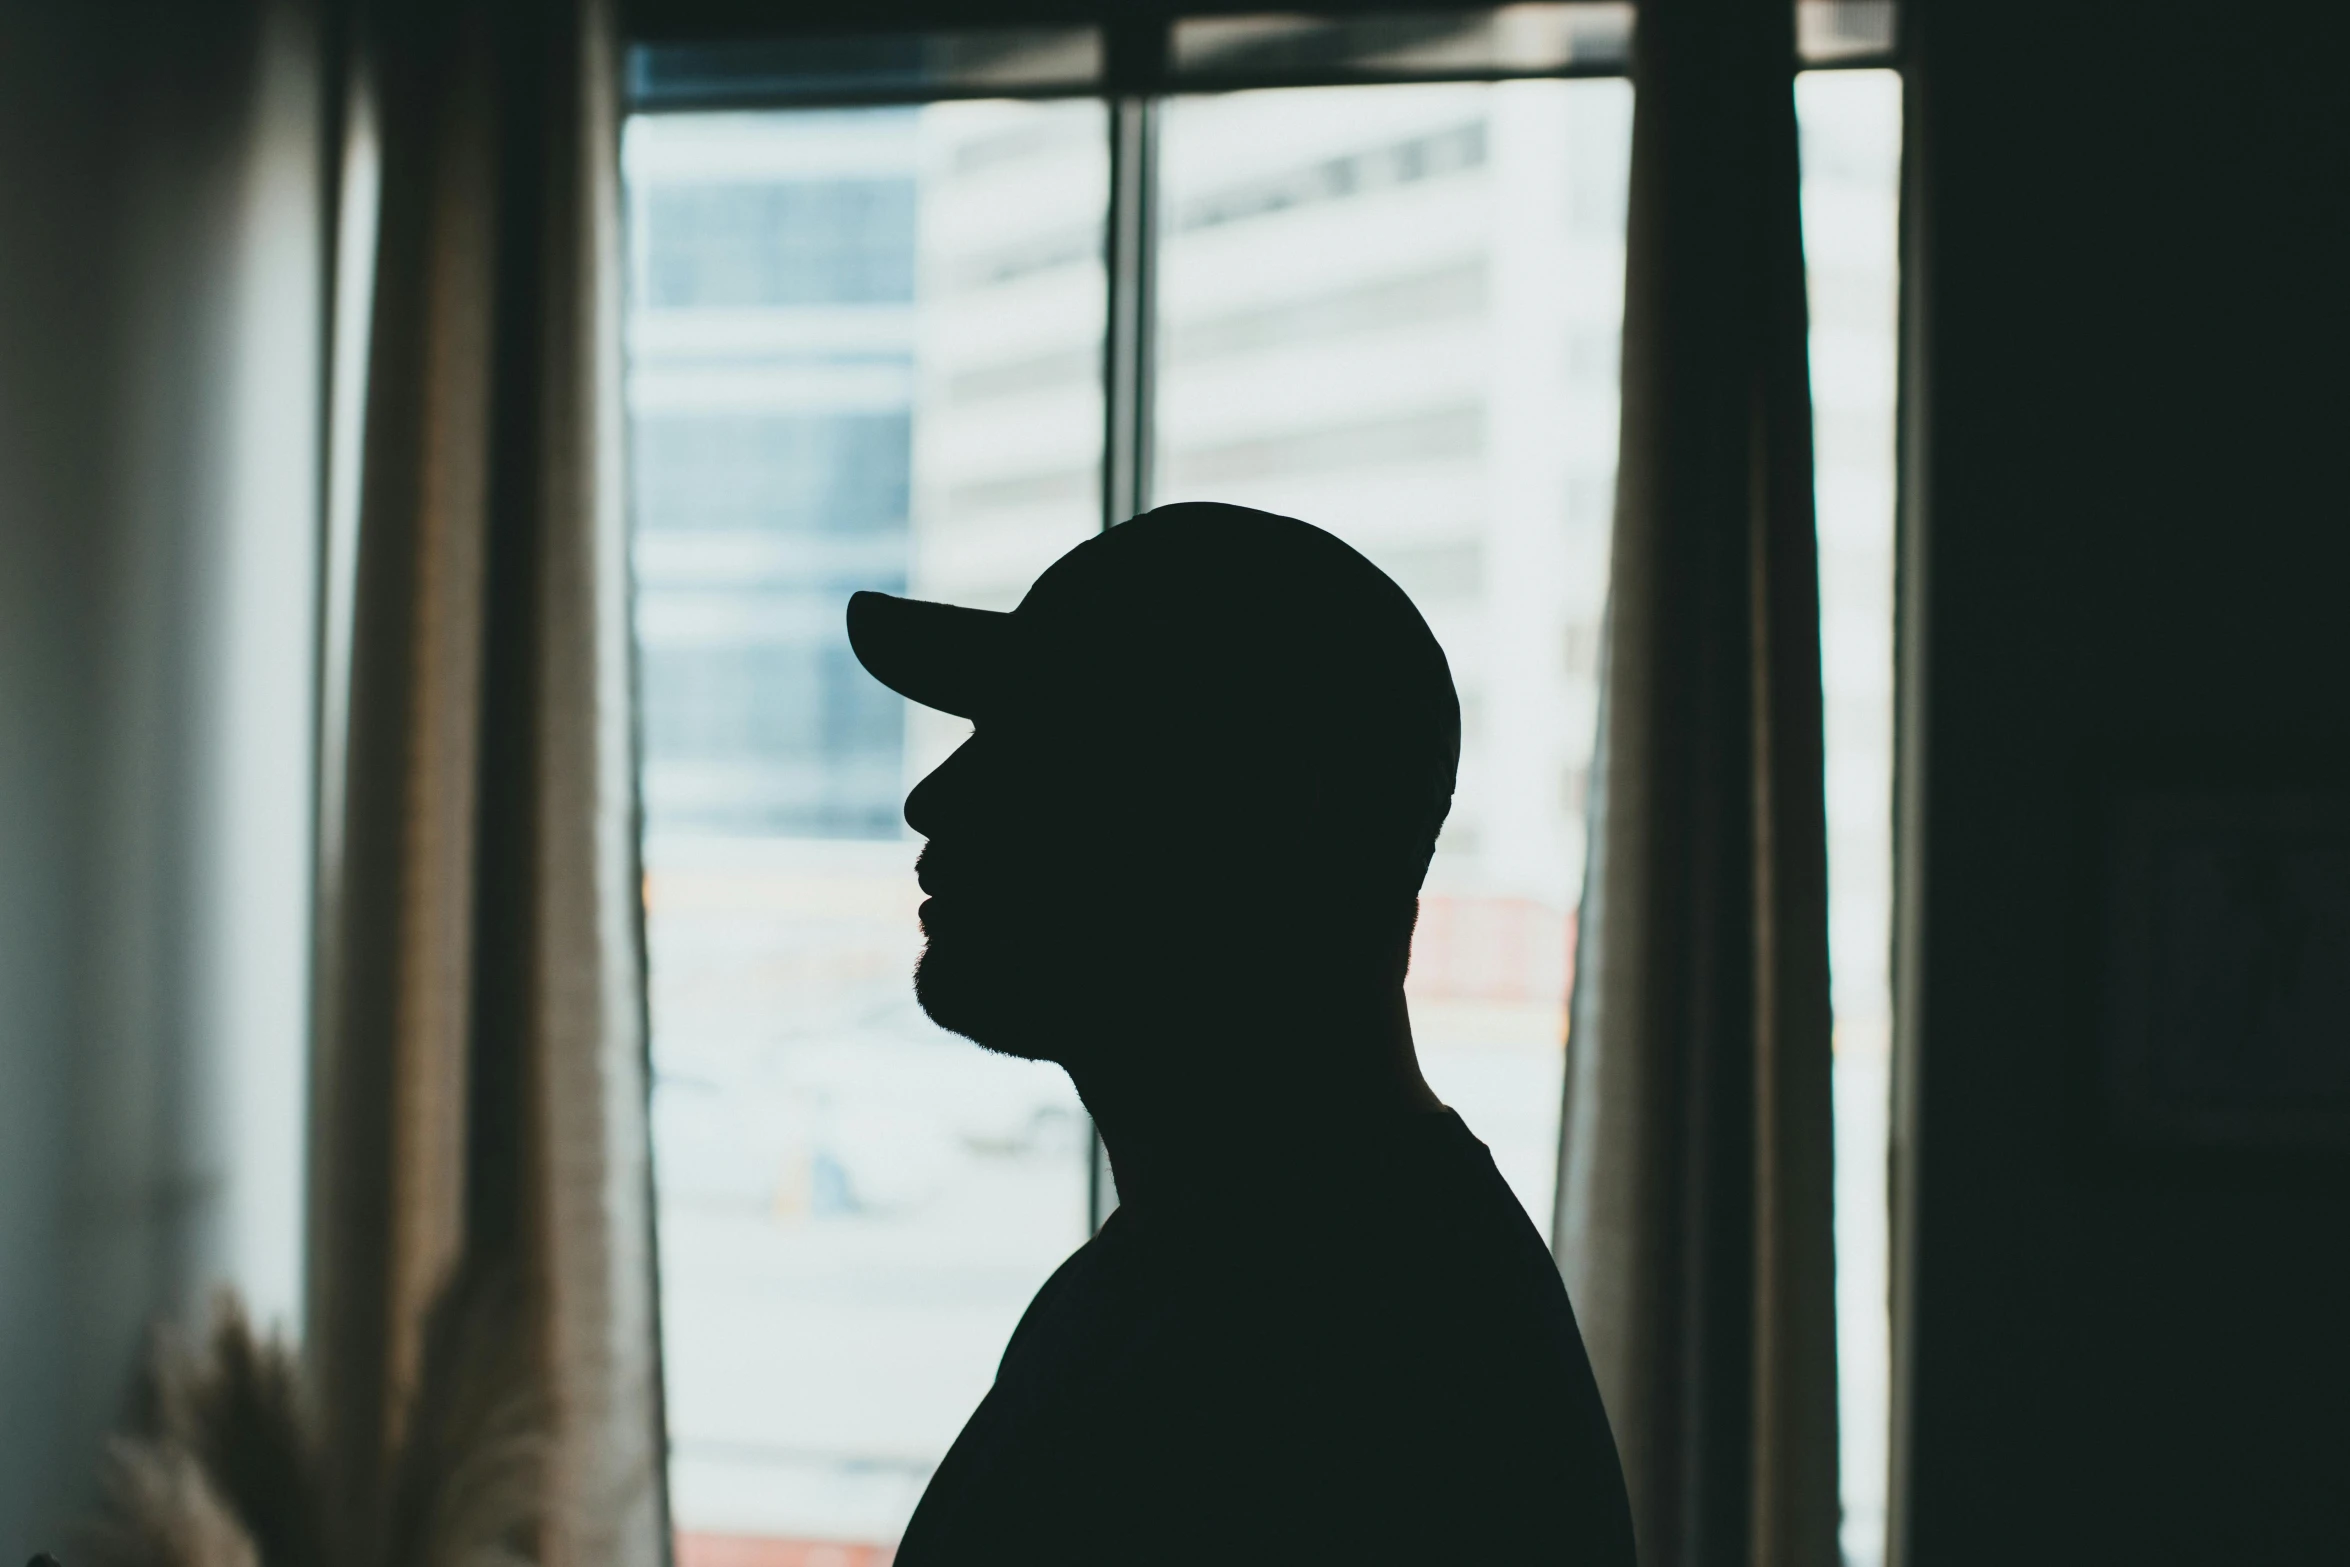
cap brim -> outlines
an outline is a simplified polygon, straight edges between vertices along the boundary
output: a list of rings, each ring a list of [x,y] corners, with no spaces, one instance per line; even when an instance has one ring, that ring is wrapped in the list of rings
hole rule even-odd
[[[886,686],[916,703],[966,718],[978,718],[1001,689],[1009,657],[1012,621],[1011,615],[860,590],[851,596],[847,610],[847,630],[853,652],[865,669]]]

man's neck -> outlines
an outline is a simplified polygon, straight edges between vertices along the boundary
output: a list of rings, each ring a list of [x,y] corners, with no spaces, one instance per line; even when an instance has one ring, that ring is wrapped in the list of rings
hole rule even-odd
[[[1334,1141],[1369,1128],[1444,1109],[1420,1072],[1401,991],[1356,1006],[1312,1011],[1282,1007],[1263,1023],[1236,1025],[1195,1017],[1140,1025],[1068,1067],[1105,1143],[1122,1203],[1153,1203],[1232,1181],[1235,1175],[1289,1147]]]

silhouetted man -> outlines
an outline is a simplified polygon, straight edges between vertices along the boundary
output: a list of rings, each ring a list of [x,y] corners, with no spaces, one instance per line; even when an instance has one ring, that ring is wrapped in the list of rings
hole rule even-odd
[[[1042,1287],[1006,1349],[996,1382],[937,1471],[903,1539],[897,1567],[1229,1562],[1630,1564],[1631,1529],[1617,1457],[1572,1314],[1549,1252],[1480,1144],[1420,1076],[1402,991],[1417,897],[1455,783],[1461,715],[1443,652],[1401,589],[1347,545],[1307,524],[1235,506],[1162,507],[1070,550],[1008,615],[858,593],[848,608],[853,649],[874,676],[915,701],[974,719],[974,736],[910,794],[905,819],[924,838],[920,1004],[941,1024],[995,1051],[1064,1065],[1102,1132],[1122,1206]]]

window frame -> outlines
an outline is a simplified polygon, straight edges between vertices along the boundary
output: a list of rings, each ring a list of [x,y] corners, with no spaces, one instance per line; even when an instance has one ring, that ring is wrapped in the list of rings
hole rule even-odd
[[[622,47],[743,43],[759,40],[902,37],[1031,28],[1091,29],[1099,36],[1101,69],[1093,79],[1029,85],[995,83],[744,92],[662,103],[623,98],[622,115],[905,106],[960,100],[1098,101],[1105,109],[1110,172],[1103,255],[1107,285],[1101,369],[1104,415],[1099,528],[1106,530],[1143,509],[1152,495],[1160,131],[1169,99],[1229,92],[1379,84],[1487,82],[1631,77],[1632,62],[1574,62],[1548,69],[1395,71],[1289,70],[1226,74],[1176,71],[1171,57],[1174,28],[1183,19],[1278,14],[1313,19],[1491,11],[1492,0],[1210,0],[1178,5],[1154,0],[873,0],[851,16],[799,0],[622,0]],[[1906,74],[1914,32],[1911,4],[1890,0],[1890,43],[1828,57],[1790,57],[1789,78],[1816,71],[1887,70]],[[1897,1203],[1890,1208],[1893,1362],[1887,1433],[1896,1477],[1901,1469],[1902,1217]],[[1104,1145],[1088,1120],[1088,1232],[1098,1230],[1116,1203]],[[1894,604],[1896,659],[1906,607],[1897,586]],[[1896,791],[1903,697],[1894,694]],[[1908,546],[1897,507],[1894,545],[1897,561]],[[1899,1518],[1898,1478],[1886,1496],[1890,1515]],[[1896,1032],[1901,1004],[1898,973],[1891,978]],[[1824,8],[1853,0],[1781,0]],[[1897,476],[1905,453],[1896,445]]]

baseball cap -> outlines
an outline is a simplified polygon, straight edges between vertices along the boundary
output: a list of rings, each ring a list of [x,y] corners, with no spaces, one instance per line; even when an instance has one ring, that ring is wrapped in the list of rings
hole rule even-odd
[[[998,719],[1041,726],[1067,741],[1142,746],[1144,754],[1181,755],[1242,791],[1307,790],[1318,814],[1349,832],[1392,842],[1417,887],[1454,790],[1460,743],[1460,706],[1444,653],[1417,608],[1389,576],[1336,536],[1299,520],[1220,502],[1161,506],[1078,544],[1049,567],[1009,613],[856,592],[846,612],[851,649],[874,678],[915,702],[988,725]]]

